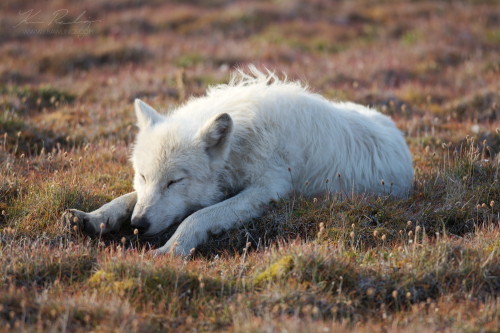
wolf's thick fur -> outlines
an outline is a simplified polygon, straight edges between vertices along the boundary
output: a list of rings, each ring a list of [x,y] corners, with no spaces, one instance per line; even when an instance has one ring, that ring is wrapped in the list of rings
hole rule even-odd
[[[136,191],[116,199],[91,214],[70,209],[63,217],[70,225],[75,223],[89,232],[98,232],[104,222],[103,232],[115,230],[132,215],[132,225],[147,235],[159,233],[176,222],[181,222],[176,232],[157,253],[173,252],[185,254],[206,240],[209,234],[233,228],[250,219],[260,216],[269,202],[285,196],[293,191],[308,196],[328,191],[334,192],[386,194],[405,197],[411,189],[413,174],[411,157],[403,136],[391,119],[376,111],[357,104],[332,102],[310,92],[301,83],[281,81],[272,73],[266,75],[252,68],[250,75],[240,71],[235,74],[229,84],[210,88],[206,96],[192,99],[182,107],[163,116],[139,99],[135,103],[139,131],[132,158],[135,173],[134,186]]]

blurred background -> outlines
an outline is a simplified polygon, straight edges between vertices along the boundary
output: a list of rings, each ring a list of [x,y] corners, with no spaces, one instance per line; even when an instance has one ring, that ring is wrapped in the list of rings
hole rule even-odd
[[[500,9],[497,1],[331,1],[327,0],[223,1],[144,1],[128,0],[106,1],[18,1],[7,0],[0,3],[0,134],[8,133],[7,143],[14,144],[19,133],[17,150],[32,154],[44,147],[50,150],[55,144],[81,143],[105,140],[131,142],[134,121],[131,103],[137,96],[163,111],[184,102],[189,96],[202,94],[208,86],[227,81],[232,70],[251,63],[305,82],[315,91],[333,99],[348,100],[370,105],[393,117],[410,137],[427,137],[437,145],[444,139],[458,141],[466,133],[479,134],[489,140],[500,115]],[[441,132],[441,139],[432,138],[436,131]]]

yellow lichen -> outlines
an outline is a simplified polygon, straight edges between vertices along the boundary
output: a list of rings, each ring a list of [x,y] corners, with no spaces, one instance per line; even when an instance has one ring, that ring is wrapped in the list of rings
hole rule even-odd
[[[121,281],[115,281],[112,286],[109,287],[113,289],[113,291],[121,295],[126,292],[129,291],[133,290],[136,286],[136,281],[133,279],[129,278]]]
[[[258,284],[264,281],[271,281],[282,277],[289,272],[290,272],[293,267],[293,257],[289,255],[282,258],[270,266],[264,271],[257,275],[257,276],[254,280],[254,284]]]
[[[111,291],[120,294],[122,294],[135,288],[136,286],[136,282],[134,279],[130,278],[122,280],[117,279],[116,275],[113,273],[107,272],[103,270],[98,270],[89,278],[88,282],[90,286],[98,288],[102,290]]]
[[[100,271],[96,271],[89,279],[88,282],[90,286],[94,287],[98,287],[103,285],[107,285],[114,281],[115,280],[115,276],[113,273],[107,272],[103,270],[98,270]]]

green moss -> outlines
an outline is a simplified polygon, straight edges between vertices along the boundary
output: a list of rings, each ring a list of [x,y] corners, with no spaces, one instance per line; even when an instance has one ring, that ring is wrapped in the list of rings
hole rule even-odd
[[[204,58],[201,54],[197,53],[188,53],[180,56],[175,59],[174,62],[176,66],[184,68],[192,67],[197,64],[203,62]]]
[[[401,43],[406,46],[410,46],[414,45],[421,40],[422,37],[420,32],[419,31],[411,30],[413,31],[408,31],[402,35],[401,39]]]
[[[496,29],[492,30],[488,30],[484,35],[485,40],[489,43],[495,45],[496,45],[500,44],[500,30]]]

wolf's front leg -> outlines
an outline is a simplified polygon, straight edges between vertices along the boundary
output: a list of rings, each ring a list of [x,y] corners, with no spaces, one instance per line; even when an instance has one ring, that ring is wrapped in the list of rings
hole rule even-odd
[[[88,234],[92,234],[105,233],[118,230],[124,221],[130,220],[134,207],[137,201],[137,192],[131,192],[115,199],[92,212],[87,213],[74,209],[69,209],[65,211],[62,217],[62,222],[74,229],[74,226]],[[102,224],[105,228],[100,228]]]
[[[157,250],[155,254],[161,254],[173,251],[177,254],[185,256],[189,254],[191,250],[207,240],[209,233],[217,233],[234,228],[251,219],[261,216],[266,206],[273,200],[285,195],[289,188],[286,183],[279,187],[275,186],[271,188],[267,186],[252,186],[241,192],[237,195],[224,201],[196,212],[185,219],[179,226],[174,234],[165,245]]]

